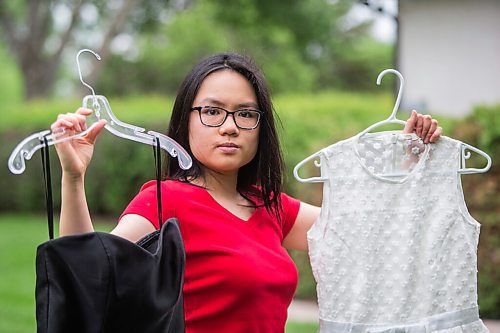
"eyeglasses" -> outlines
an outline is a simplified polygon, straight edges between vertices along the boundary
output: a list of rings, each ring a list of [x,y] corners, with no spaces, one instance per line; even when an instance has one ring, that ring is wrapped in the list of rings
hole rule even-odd
[[[253,109],[244,109],[238,110],[231,112],[225,109],[220,107],[210,106],[199,106],[191,108],[191,111],[198,111],[200,118],[201,123],[206,126],[213,127],[220,127],[227,119],[228,115],[232,115],[235,123],[238,128],[243,129],[250,130],[254,129],[259,125],[260,117],[262,113],[261,111]]]

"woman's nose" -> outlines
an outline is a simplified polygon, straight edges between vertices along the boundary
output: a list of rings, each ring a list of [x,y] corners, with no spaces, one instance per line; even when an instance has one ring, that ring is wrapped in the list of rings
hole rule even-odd
[[[223,135],[228,134],[232,134],[239,133],[239,129],[236,123],[234,118],[234,114],[230,114],[219,128],[219,132]]]

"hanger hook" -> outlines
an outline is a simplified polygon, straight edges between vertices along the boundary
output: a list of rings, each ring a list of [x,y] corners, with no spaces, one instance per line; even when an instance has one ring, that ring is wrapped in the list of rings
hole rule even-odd
[[[387,119],[395,119],[396,114],[399,108],[402,96],[402,94],[404,86],[404,79],[402,75],[399,71],[392,69],[386,69],[379,74],[376,81],[377,85],[381,85],[381,81],[385,74],[390,73],[392,73],[396,75],[399,79],[399,88],[396,101],[392,112],[390,117]]]
[[[100,109],[94,89],[88,84],[83,80],[79,59],[80,54],[84,52],[89,52],[93,54],[96,58],[97,60],[101,60],[101,57],[97,53],[92,50],[88,49],[82,49],[77,53],[76,58],[76,60],[79,76],[81,83],[90,89],[92,93],[94,100],[94,109],[95,107],[97,112]]]

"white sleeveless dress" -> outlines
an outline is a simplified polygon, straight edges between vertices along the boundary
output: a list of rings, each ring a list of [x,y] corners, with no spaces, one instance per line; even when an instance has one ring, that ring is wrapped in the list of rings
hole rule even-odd
[[[322,209],[319,217],[308,233],[309,255],[317,287],[321,333],[427,333],[431,332],[448,333],[489,332],[478,317],[477,294],[477,248],[480,225],[467,211],[457,170],[461,156],[461,142],[442,136],[437,144],[415,144],[418,138],[414,135],[395,132],[383,132],[364,136],[361,140],[355,137],[337,143],[322,150],[321,172],[327,179],[324,184]]]

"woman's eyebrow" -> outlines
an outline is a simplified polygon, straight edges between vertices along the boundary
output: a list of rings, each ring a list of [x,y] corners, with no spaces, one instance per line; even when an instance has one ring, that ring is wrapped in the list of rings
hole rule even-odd
[[[201,103],[206,103],[214,105],[223,107],[224,105],[225,104],[215,99],[208,97],[201,100]]]
[[[242,103],[238,104],[238,108],[256,108],[254,109],[258,108],[258,107],[257,103],[253,102],[249,102],[245,103]]]
[[[209,97],[208,97],[201,100],[201,103],[206,103],[217,106],[222,107],[226,107],[226,104],[216,99]],[[253,102],[245,102],[237,104],[237,108],[239,109],[244,108],[258,108],[258,104],[252,101]]]

